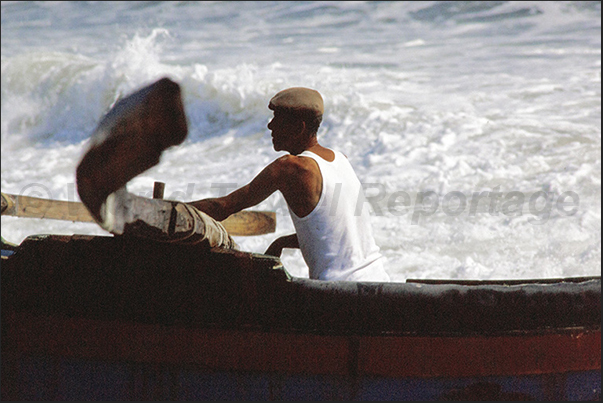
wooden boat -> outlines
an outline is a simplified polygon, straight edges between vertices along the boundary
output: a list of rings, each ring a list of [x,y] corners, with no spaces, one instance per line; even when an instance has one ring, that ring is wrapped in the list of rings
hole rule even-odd
[[[29,237],[2,256],[2,400],[469,400],[599,400],[601,379],[601,277],[501,282],[454,282],[417,280],[400,283],[325,282],[291,277],[278,258],[200,245],[162,244],[147,240],[115,236],[48,236]]]
[[[222,224],[182,203],[136,197],[126,192],[125,183],[158,162],[162,150],[185,140],[186,124],[177,84],[164,79],[118,102],[100,123],[76,173],[78,192],[91,218],[116,236],[30,236],[18,246],[3,245],[1,274],[2,332],[2,400],[599,400],[601,385],[601,281],[600,277],[503,282],[408,281],[404,283],[325,282],[291,277],[277,258],[233,250],[230,234]],[[22,197],[11,207],[12,198],[3,196],[3,211],[22,212]],[[72,217],[59,212],[52,217]]]

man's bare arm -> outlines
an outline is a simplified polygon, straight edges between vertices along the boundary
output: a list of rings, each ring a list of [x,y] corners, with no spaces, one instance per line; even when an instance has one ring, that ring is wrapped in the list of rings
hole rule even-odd
[[[219,221],[224,220],[233,214],[247,208],[257,205],[263,201],[276,191],[282,189],[286,178],[290,175],[291,165],[287,155],[276,160],[265,168],[248,184],[223,197],[217,198],[209,198],[187,203],[204,212],[213,218]]]

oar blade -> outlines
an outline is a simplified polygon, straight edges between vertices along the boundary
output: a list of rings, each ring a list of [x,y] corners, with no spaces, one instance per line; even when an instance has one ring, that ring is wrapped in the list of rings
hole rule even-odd
[[[260,211],[249,211],[245,210],[234,214],[230,216],[225,220],[221,222],[228,232],[229,234],[243,236],[268,234],[269,233],[274,233],[276,229],[276,212]]]
[[[102,205],[110,194],[125,186],[128,181],[157,164],[163,151],[169,147],[182,143],[187,136],[187,123],[181,96],[180,86],[166,77],[117,102],[103,118],[93,134],[89,147],[77,168],[76,176],[78,192],[82,201],[99,222],[103,221],[100,210]]]

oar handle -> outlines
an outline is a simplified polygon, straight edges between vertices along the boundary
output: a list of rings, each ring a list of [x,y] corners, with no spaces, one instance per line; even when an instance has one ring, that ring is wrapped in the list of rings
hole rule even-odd
[[[154,182],[153,195],[153,199],[163,199],[164,195],[165,185],[165,183],[156,181]]]

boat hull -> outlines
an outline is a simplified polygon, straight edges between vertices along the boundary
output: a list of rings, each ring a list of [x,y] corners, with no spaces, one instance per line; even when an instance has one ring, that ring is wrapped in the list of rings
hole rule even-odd
[[[26,239],[13,256],[2,261],[2,392],[3,400],[301,400],[595,400],[600,396],[600,278],[545,284],[498,285],[335,283],[290,278],[278,259],[234,251],[200,250],[190,246],[162,248],[144,242],[110,237],[50,237]]]
[[[10,377],[3,380],[3,392],[23,400],[216,400],[432,400],[595,400],[600,394],[600,331],[571,331],[537,335],[512,335],[493,337],[335,336],[248,330],[199,329],[16,314],[7,319],[17,349],[2,357],[4,370],[12,368]],[[15,390],[5,390],[11,384]]]

